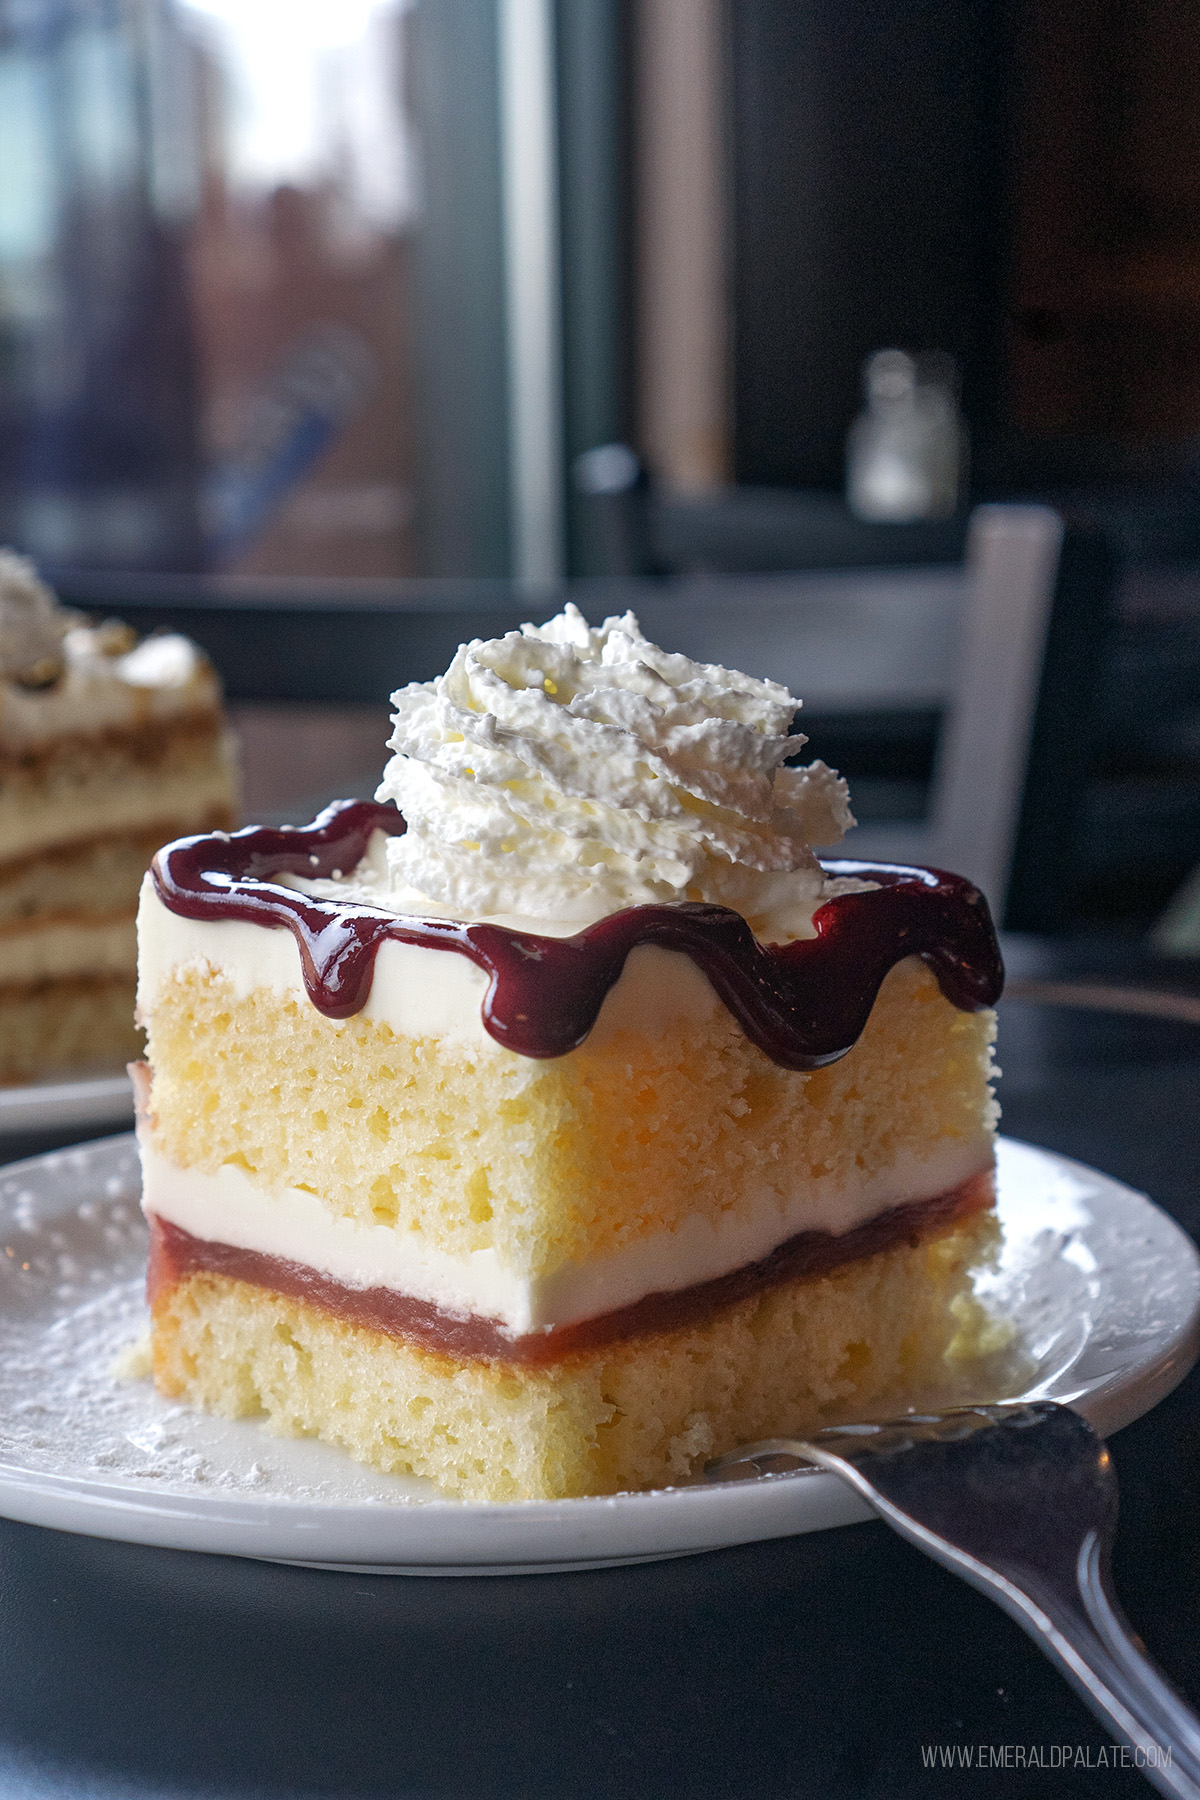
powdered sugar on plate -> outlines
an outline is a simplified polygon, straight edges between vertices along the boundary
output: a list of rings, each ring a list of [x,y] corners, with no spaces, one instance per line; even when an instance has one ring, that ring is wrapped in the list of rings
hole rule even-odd
[[[297,1501],[400,1503],[432,1493],[429,1484],[380,1474],[360,1467],[340,1452],[314,1441],[274,1438],[257,1422],[215,1419],[160,1398],[150,1382],[144,1285],[148,1236],[139,1204],[140,1172],[132,1138],[120,1137],[47,1156],[14,1168],[0,1182],[0,1467],[77,1478],[97,1477],[156,1492],[250,1494]]]

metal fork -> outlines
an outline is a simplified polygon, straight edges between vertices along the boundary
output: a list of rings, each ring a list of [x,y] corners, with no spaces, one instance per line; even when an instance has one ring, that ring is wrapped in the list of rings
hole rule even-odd
[[[1105,1727],[1134,1750],[1138,1767],[1159,1792],[1176,1800],[1200,1800],[1200,1721],[1151,1663],[1122,1613],[1111,1583],[1109,1556],[1117,1515],[1116,1481],[1105,1445],[1080,1415],[1050,1401],[972,1406],[881,1423],[833,1427],[805,1439],[776,1438],[747,1445],[706,1465],[706,1475],[721,1478],[740,1466],[770,1464],[784,1458],[830,1470],[851,1485],[897,1533],[994,1600],[1038,1643]]]

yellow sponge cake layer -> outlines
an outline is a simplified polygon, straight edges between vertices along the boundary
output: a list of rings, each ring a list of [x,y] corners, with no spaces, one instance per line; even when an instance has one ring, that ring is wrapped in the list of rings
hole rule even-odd
[[[202,964],[183,965],[141,998],[153,1073],[144,1136],[154,1155],[173,1168],[216,1176],[227,1167],[267,1195],[297,1189],[337,1220],[386,1229],[462,1260],[488,1253],[517,1278],[536,1281],[604,1259],[637,1258],[639,1246],[667,1242],[678,1259],[702,1220],[726,1266],[751,1261],[800,1230],[844,1231],[888,1207],[940,1194],[990,1166],[994,1107],[988,1085],[994,1015],[959,1011],[946,1000],[924,965],[911,959],[890,972],[859,1043],[840,1061],[810,1074],[783,1069],[750,1043],[715,995],[704,1022],[665,1019],[662,1031],[598,1030],[577,1051],[545,1062],[518,1056],[479,1034],[476,1043],[402,1035],[376,1017],[329,1020],[301,996],[261,987],[239,995],[232,979]],[[723,1272],[709,1266],[691,1271],[691,1280]]]
[[[663,1485],[687,1477],[697,1459],[760,1435],[811,1430],[835,1418],[878,1416],[931,1393],[944,1398],[970,1359],[989,1347],[989,1324],[971,1295],[970,1270],[993,1254],[998,1231],[993,1214],[983,1212],[930,1240],[902,1244],[823,1276],[776,1285],[685,1329],[630,1340],[533,1370],[444,1357],[339,1319],[318,1308],[218,1274],[196,1273],[160,1290],[154,1302],[154,1370],[159,1390],[231,1417],[261,1416],[280,1435],[318,1435],[379,1469],[429,1476],[448,1492],[474,1501],[552,1498]]]

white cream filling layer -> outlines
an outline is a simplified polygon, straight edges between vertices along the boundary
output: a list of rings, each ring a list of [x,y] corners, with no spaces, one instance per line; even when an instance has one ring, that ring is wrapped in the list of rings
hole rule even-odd
[[[492,1249],[456,1257],[427,1244],[415,1232],[348,1220],[332,1212],[317,1196],[299,1188],[263,1188],[238,1166],[226,1163],[215,1175],[176,1167],[160,1154],[142,1130],[143,1209],[200,1238],[299,1263],[354,1288],[388,1288],[456,1315],[489,1318],[513,1336],[544,1332],[621,1309],[651,1293],[676,1291],[729,1273],[761,1259],[801,1230],[841,1233],[897,1205],[936,1197],[992,1166],[992,1143],[985,1131],[970,1140],[949,1140],[927,1158],[909,1157],[850,1191],[829,1181],[805,1184],[782,1210],[776,1195],[719,1220],[693,1216],[676,1229],[647,1236],[586,1263],[566,1263],[538,1278],[505,1267]]]

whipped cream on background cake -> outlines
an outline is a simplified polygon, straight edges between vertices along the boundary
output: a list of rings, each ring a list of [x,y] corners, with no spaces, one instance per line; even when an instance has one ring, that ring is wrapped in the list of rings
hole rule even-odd
[[[112,728],[124,728],[190,713],[209,714],[220,708],[221,690],[210,664],[196,645],[178,634],[162,634],[139,641],[134,630],[113,620],[96,625],[60,604],[26,559],[0,548],[0,748],[29,748],[67,735],[80,736]]]

